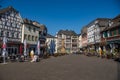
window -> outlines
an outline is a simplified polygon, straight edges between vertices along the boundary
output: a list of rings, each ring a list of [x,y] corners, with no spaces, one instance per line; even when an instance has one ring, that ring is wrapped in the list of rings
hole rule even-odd
[[[8,22],[6,22],[6,26],[10,26],[11,24]]]
[[[27,35],[25,33],[24,38],[25,39],[27,40]]]
[[[1,29],[0,31],[0,37],[1,35]]]
[[[32,36],[32,41],[34,41],[34,36]]]
[[[29,25],[28,30],[31,31],[31,27]]]
[[[107,37],[107,32],[103,32],[103,36],[104,38]]]
[[[36,30],[36,28],[33,28],[34,33]]]
[[[30,38],[30,34],[28,37],[28,40],[32,40]]]
[[[16,25],[18,29],[19,27],[18,23],[17,25]]]
[[[109,38],[110,36],[110,31],[107,31],[107,34]]]
[[[112,35],[112,31],[109,31],[110,35],[111,37]]]
[[[3,20],[3,25],[5,25],[5,22]]]
[[[0,28],[2,28],[2,25],[0,25]]]
[[[117,34],[116,30],[114,30],[113,33],[115,36]]]
[[[12,32],[12,39],[14,36],[14,32]]]
[[[2,24],[2,21],[0,19],[0,24]]]
[[[14,17],[14,14],[13,13],[9,14],[13,17]]]
[[[19,33],[18,32],[16,38],[20,37],[19,36]]]
[[[15,39],[17,37],[17,33],[15,31],[14,35]]]
[[[9,32],[7,32],[7,36],[9,37]]]
[[[9,37],[11,37],[11,32],[9,32]]]
[[[15,23],[12,23],[12,27],[15,27],[16,26]]]
[[[77,44],[72,44],[72,47],[77,47]]]
[[[118,30],[118,34],[120,34],[120,27]]]
[[[35,41],[39,40],[37,39],[39,38],[35,37]]]

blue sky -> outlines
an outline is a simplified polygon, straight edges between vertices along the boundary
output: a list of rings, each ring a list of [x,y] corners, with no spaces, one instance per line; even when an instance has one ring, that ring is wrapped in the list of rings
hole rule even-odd
[[[120,14],[120,0],[4,0],[2,3],[3,7],[5,7],[11,5],[17,10],[18,10],[23,18],[26,18],[40,22],[41,24],[45,24],[46,25],[48,29],[48,33],[55,35],[60,29],[64,29],[73,30],[77,33],[80,33],[81,28],[86,25],[93,20],[97,18],[112,18]]]

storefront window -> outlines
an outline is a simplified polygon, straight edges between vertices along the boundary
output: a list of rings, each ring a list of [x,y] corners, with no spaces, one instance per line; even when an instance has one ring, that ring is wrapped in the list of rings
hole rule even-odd
[[[110,31],[107,31],[107,34],[109,38],[110,36]]]
[[[120,35],[120,29],[119,27],[118,32]]]
[[[107,37],[107,32],[103,32],[104,36],[102,37]]]
[[[110,30],[110,36],[112,36],[112,32]]]
[[[115,36],[116,34],[116,30],[115,29],[113,33],[114,33]]]

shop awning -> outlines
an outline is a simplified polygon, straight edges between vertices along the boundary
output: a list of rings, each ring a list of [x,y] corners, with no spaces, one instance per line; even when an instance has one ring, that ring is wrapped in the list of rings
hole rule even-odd
[[[120,44],[120,40],[114,40],[110,41],[107,41],[107,44],[117,43]]]

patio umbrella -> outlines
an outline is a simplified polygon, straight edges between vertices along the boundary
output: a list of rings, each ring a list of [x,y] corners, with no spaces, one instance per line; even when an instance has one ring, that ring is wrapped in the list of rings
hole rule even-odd
[[[40,41],[38,39],[37,46],[37,50],[39,56],[40,54]]]
[[[20,45],[20,55],[22,55],[22,45]]]
[[[24,56],[27,56],[26,50],[26,46],[27,46],[26,40],[24,40]]]
[[[3,63],[6,63],[5,59],[6,51],[7,53],[6,48],[6,44],[7,40],[5,36],[3,39],[3,43],[2,47],[3,49],[2,53],[3,59]]]
[[[50,52],[52,55],[55,51],[55,41],[53,40],[51,40],[50,45]]]

